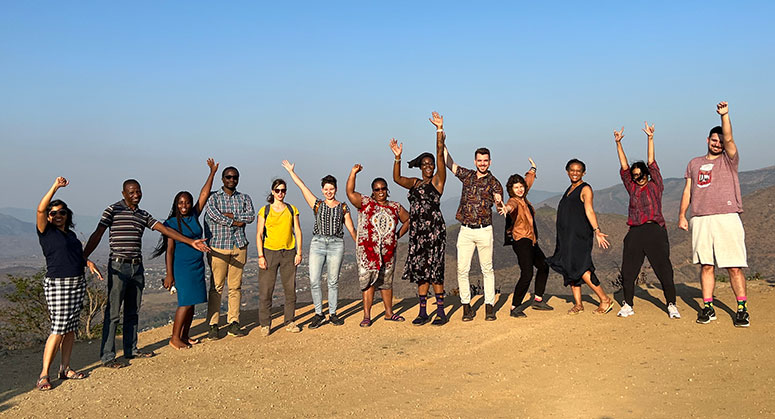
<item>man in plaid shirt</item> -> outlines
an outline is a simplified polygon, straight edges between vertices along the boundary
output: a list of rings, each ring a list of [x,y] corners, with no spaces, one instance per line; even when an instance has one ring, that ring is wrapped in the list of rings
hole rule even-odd
[[[240,328],[239,321],[241,298],[241,285],[244,266],[246,262],[248,241],[245,232],[245,225],[254,221],[255,213],[251,197],[235,190],[239,181],[239,171],[233,167],[228,167],[222,171],[223,188],[212,193],[209,197],[205,214],[205,235],[212,250],[208,257],[212,275],[208,298],[209,339],[219,339],[218,325],[223,288],[228,278],[228,303],[227,322],[229,323],[228,334],[239,337],[244,335]]]

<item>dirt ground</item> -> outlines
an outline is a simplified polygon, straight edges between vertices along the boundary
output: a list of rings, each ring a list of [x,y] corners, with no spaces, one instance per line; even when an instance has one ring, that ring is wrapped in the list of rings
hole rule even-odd
[[[0,417],[227,417],[233,415],[252,417],[408,417],[559,417],[608,418],[631,417],[762,417],[775,415],[775,352],[773,348],[775,315],[775,285],[771,280],[748,283],[753,326],[745,330],[732,327],[734,297],[727,284],[718,284],[717,320],[708,325],[694,324],[700,299],[699,284],[680,284],[678,291],[682,320],[668,320],[659,289],[642,290],[636,295],[636,316],[621,320],[614,312],[601,316],[591,313],[596,306],[590,298],[584,314],[567,316],[568,297],[551,297],[552,312],[527,311],[527,319],[509,318],[509,295],[499,296],[498,321],[486,323],[481,299],[474,301],[478,311],[474,322],[462,323],[459,303],[450,297],[452,322],[443,327],[414,327],[408,323],[418,312],[416,300],[396,301],[397,310],[407,318],[407,323],[389,323],[378,319],[370,329],[357,327],[361,317],[359,301],[350,301],[340,309],[347,321],[343,327],[325,326],[293,335],[281,329],[278,308],[273,333],[265,339],[259,335],[256,310],[242,314],[249,335],[242,338],[228,337],[178,351],[166,345],[171,325],[140,334],[140,346],[158,352],[152,359],[132,360],[130,366],[117,370],[98,368],[99,341],[77,343],[72,366],[89,374],[83,381],[54,381],[52,391],[42,392],[33,389],[41,365],[41,351],[17,351],[1,360]],[[314,312],[308,304],[296,310],[305,326]],[[205,326],[197,318],[193,332],[204,337]],[[377,318],[383,309],[378,303],[372,313]]]

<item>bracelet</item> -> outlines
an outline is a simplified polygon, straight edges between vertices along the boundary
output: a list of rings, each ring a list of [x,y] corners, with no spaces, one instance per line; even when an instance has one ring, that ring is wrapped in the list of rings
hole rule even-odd
[[[396,158],[395,157],[394,162],[400,162],[401,160],[401,158]]]
[[[598,227],[596,228],[595,229],[594,227],[593,232],[598,231],[600,231],[600,228]]]
[[[440,128],[436,130],[437,134],[439,132],[444,132],[443,128]]]
[[[263,255],[259,255],[258,257],[259,259],[264,258],[266,257]]]

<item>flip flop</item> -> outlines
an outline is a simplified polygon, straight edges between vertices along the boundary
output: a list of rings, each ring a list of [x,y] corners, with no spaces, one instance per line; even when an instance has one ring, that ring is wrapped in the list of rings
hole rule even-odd
[[[201,343],[199,339],[188,338],[190,339],[188,341],[189,345],[195,345]]]
[[[600,307],[594,311],[595,314],[599,314],[601,315],[609,313],[613,308],[615,304],[613,300],[610,300],[609,304],[605,309],[601,310],[602,306],[602,303]]]
[[[52,387],[48,375],[40,377],[39,378],[36,384],[37,389],[41,391],[47,391],[51,389]]]
[[[369,327],[373,324],[372,323],[371,319],[364,319],[360,322],[359,326],[362,327]]]
[[[69,367],[59,372],[59,379],[64,380],[69,380],[67,379],[76,380],[80,380],[86,378],[86,374],[85,374],[81,372],[76,372]],[[73,374],[71,375],[68,373],[72,372]]]
[[[406,321],[405,320],[405,318],[397,314],[393,314],[393,315],[389,317],[385,317],[385,321],[400,322]]]

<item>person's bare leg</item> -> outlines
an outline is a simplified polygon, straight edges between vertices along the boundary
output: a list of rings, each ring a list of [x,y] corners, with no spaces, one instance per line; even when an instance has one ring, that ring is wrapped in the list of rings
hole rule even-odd
[[[48,376],[49,374],[50,365],[52,364],[57,352],[59,349],[64,335],[55,334],[51,334],[47,339],[44,349],[43,360],[43,364],[41,372],[39,377]]]
[[[61,362],[60,371],[66,369],[70,367],[70,363],[72,351],[74,344],[75,337],[75,333],[76,332],[72,331],[65,334],[62,339],[61,346]]]
[[[730,282],[734,293],[737,298],[743,297],[747,297],[746,280],[742,268],[727,268],[728,273],[730,278]]]
[[[371,308],[373,303],[374,293],[374,288],[375,287],[371,286],[362,292],[363,298],[364,320],[371,320]]]
[[[394,315],[392,308],[393,302],[392,304],[393,290],[391,289],[382,289],[380,290],[385,310],[385,318],[390,318]]]
[[[607,310],[610,304],[614,303],[613,302],[603,289],[601,285],[593,285],[591,277],[591,272],[587,270],[582,276],[582,278],[587,285],[593,290],[597,296],[600,302],[600,304],[597,310],[598,312],[602,312]]]
[[[186,315],[186,307],[178,307],[176,311],[175,316],[173,323],[172,334],[169,344],[176,349],[181,349],[189,347],[188,343],[181,340],[181,333],[185,319]]]
[[[189,335],[190,329],[192,323],[194,312],[194,305],[185,306],[185,316],[184,318],[180,336],[181,341],[186,343],[190,345],[193,344],[200,343],[196,340],[191,339]]]
[[[714,265],[701,265],[701,280],[702,296],[704,301],[711,300],[712,302],[715,285],[715,272]]]
[[[581,285],[571,285],[571,288],[575,307],[583,308],[581,289]]]

